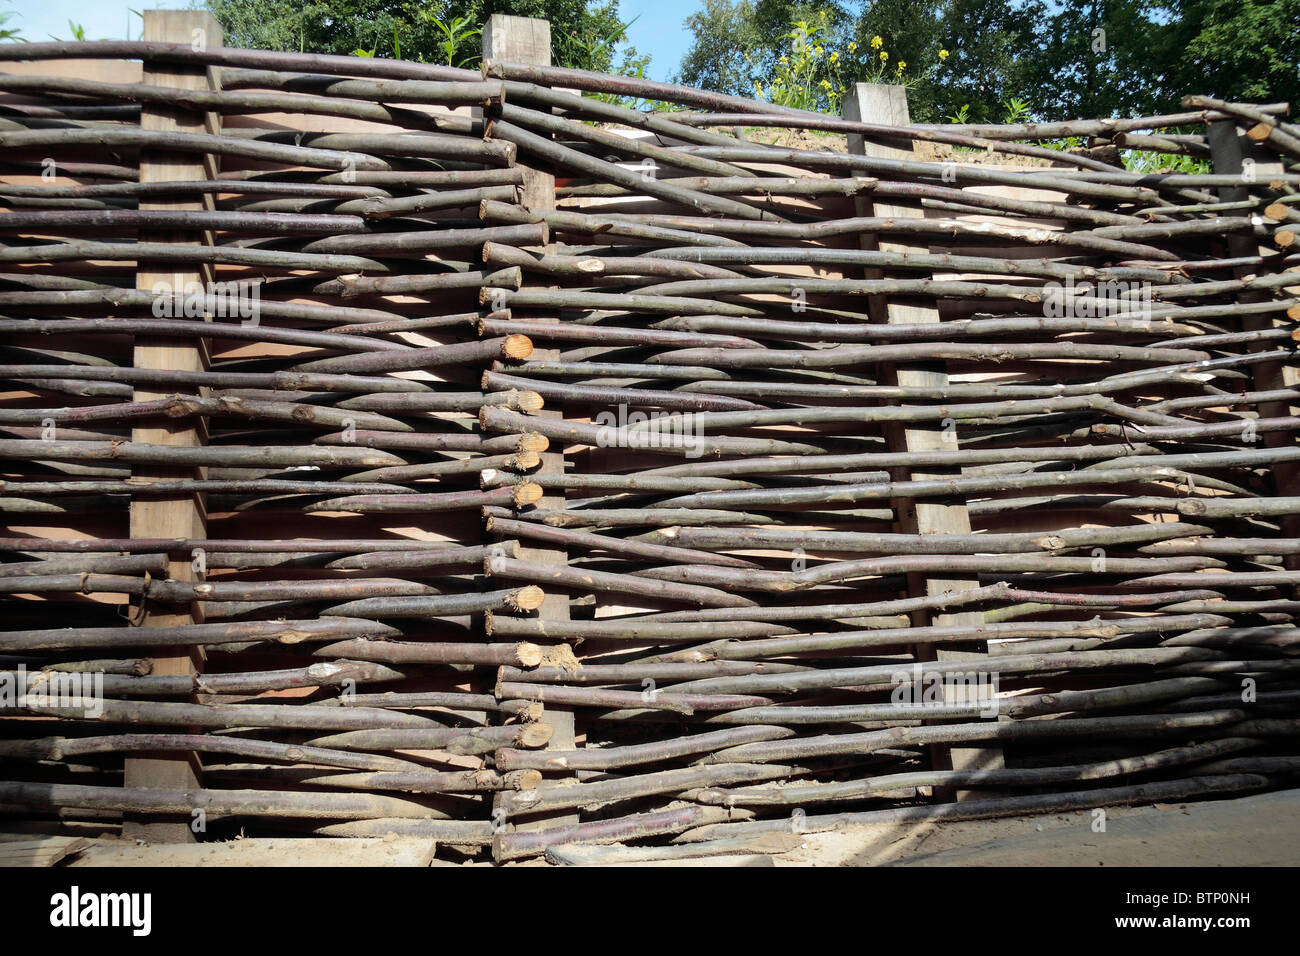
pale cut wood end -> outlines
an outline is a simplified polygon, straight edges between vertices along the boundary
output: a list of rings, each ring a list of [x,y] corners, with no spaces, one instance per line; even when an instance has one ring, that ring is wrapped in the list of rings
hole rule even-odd
[[[539,454],[548,450],[549,446],[549,439],[545,436],[536,432],[526,432],[519,437],[518,448],[522,451],[531,451]]]
[[[516,507],[523,507],[536,503],[543,495],[543,489],[539,484],[532,482],[525,482],[515,487],[513,494],[513,499]]]
[[[533,343],[527,336],[517,333],[506,336],[502,350],[505,357],[517,360],[521,360],[530,356],[533,350]]]
[[[543,603],[545,595],[542,589],[535,585],[528,585],[514,593],[512,602],[519,610],[536,610]]]

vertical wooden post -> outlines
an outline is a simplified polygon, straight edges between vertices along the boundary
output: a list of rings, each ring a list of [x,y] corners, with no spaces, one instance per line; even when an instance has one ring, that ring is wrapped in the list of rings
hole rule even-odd
[[[843,100],[843,116],[849,120],[899,126],[911,125],[905,87],[891,85],[859,83]],[[965,504],[946,504],[898,498],[893,502],[898,530],[909,534],[969,534],[972,528]],[[958,449],[957,434],[952,424],[919,423],[915,425],[887,427],[885,434],[890,452],[926,452]],[[882,366],[881,383],[942,389],[949,383],[945,363],[941,361]],[[967,748],[942,746],[931,750],[937,768],[984,769],[1002,767],[1002,750],[991,747]],[[938,310],[933,306],[887,301],[882,297],[872,297],[869,307],[874,319],[891,324],[924,324],[940,322]],[[922,589],[931,596],[977,587],[977,578],[915,575],[911,577],[913,594]],[[933,657],[929,657],[930,644],[917,647],[918,660],[953,661],[983,656],[987,648],[982,644],[953,646],[933,645]],[[913,626],[977,625],[983,622],[980,612],[939,613],[921,612],[913,616]],[[865,156],[915,160],[914,150],[888,147],[866,142],[861,135],[848,135],[849,152]],[[902,218],[920,215],[915,209],[871,201],[869,197],[855,199],[857,215]],[[920,471],[902,468],[890,470],[893,481],[922,480],[959,475],[960,469],[927,469]],[[862,248],[904,252],[919,250],[899,242],[878,242],[874,235],[861,236]],[[945,700],[951,699],[945,685]],[[874,269],[870,278],[880,274]]]
[[[1268,161],[1257,160],[1248,153],[1258,150],[1250,140],[1241,135],[1236,123],[1230,119],[1209,123],[1208,135],[1214,174],[1242,176],[1242,185],[1220,188],[1220,196],[1224,202],[1237,202],[1249,198],[1248,181],[1264,181],[1283,172],[1283,166],[1274,155],[1268,154]],[[1292,363],[1270,362],[1251,365],[1253,389],[1261,391],[1295,388],[1300,382],[1300,371]],[[1294,462],[1276,462],[1272,468],[1276,494],[1280,496],[1300,496],[1300,467]],[[1232,257],[1247,257],[1276,251],[1259,247],[1256,239],[1247,234],[1237,233],[1227,236],[1227,256]],[[1275,314],[1245,315],[1242,319],[1242,331],[1257,331],[1281,327],[1291,327],[1291,322]],[[1288,417],[1300,412],[1291,402],[1277,401],[1258,404],[1258,413],[1261,418]],[[1285,431],[1259,433],[1259,437],[1268,447],[1288,447],[1294,443],[1293,435]],[[1300,539],[1300,515],[1284,515],[1279,522],[1284,537]],[[1241,302],[1257,302],[1272,298],[1272,292],[1247,292],[1238,295]],[[1269,351],[1278,347],[1274,342],[1247,343],[1247,351]],[[1300,568],[1300,557],[1290,555],[1284,557],[1285,567],[1292,569]],[[1236,278],[1243,278],[1255,272],[1253,267],[1238,267],[1232,272]]]
[[[137,538],[207,537],[204,497],[197,494],[135,500],[130,509],[130,535]],[[222,28],[209,13],[201,11],[154,10],[144,11],[144,40],[216,47],[222,43]],[[125,786],[187,790],[200,785],[198,756],[192,755],[145,755],[125,760]],[[133,359],[136,368],[201,371],[208,367],[207,340],[188,343],[137,336]],[[140,182],[193,181],[216,177],[212,157],[145,149],[140,156]],[[188,285],[212,281],[212,270],[138,262],[136,289],[183,294]],[[148,103],[142,108],[141,127],[148,130],[211,132],[219,121],[214,116]],[[189,419],[163,425],[133,428],[132,442],[195,447],[206,442],[206,421]],[[196,837],[190,819],[128,818],[124,822],[124,836],[154,842],[192,842]],[[152,85],[201,90],[211,88],[210,72],[205,67],[145,62],[142,82]],[[196,648],[193,654],[154,657],[153,674],[190,674],[202,669],[201,652]],[[200,609],[155,611],[144,598],[142,619],[151,625],[187,624],[200,621]],[[141,209],[212,209],[211,194],[197,194],[141,204]],[[195,476],[191,470],[146,466],[134,466],[133,478],[148,480]],[[182,233],[142,232],[139,241],[195,244],[212,240]],[[172,554],[168,576],[178,580],[194,580],[192,556]],[[168,394],[137,387],[133,400],[146,401]]]
[[[547,20],[492,13],[482,32],[483,59],[551,66],[551,25]],[[547,210],[555,208],[555,178],[548,172],[522,165],[523,179],[522,205],[531,209]],[[570,750],[577,744],[573,709],[546,704],[545,716],[554,731],[546,749]],[[565,622],[570,618],[569,593],[548,588],[545,599],[538,612],[542,619]],[[563,567],[568,563],[567,551],[559,548],[539,548],[523,546],[520,550],[521,559]],[[564,475],[566,466],[563,446],[543,452],[537,474]],[[537,829],[576,824],[580,818],[574,813],[518,825],[518,830]],[[564,492],[542,497],[535,505],[539,508],[564,509]],[[535,349],[532,360],[553,361],[559,358],[559,349]],[[563,418],[563,407],[551,407],[536,413],[542,417]],[[558,315],[530,314],[522,317],[559,322]],[[553,252],[553,244],[546,249]]]

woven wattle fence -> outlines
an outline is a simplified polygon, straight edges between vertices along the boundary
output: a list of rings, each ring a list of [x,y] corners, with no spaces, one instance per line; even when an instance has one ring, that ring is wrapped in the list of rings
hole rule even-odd
[[[1251,107],[1190,97],[1179,115],[1017,127],[907,126],[899,89],[860,86],[842,120],[681,87],[489,59],[482,75],[419,63],[237,50],[212,44],[108,43],[0,47],[0,442],[4,681],[27,689],[0,707],[0,827],[118,833],[169,823],[185,836],[417,834],[513,860],[568,843],[734,839],[862,822],[974,818],[1242,793],[1293,784],[1300,722],[1296,328],[1300,137],[1281,104]],[[1131,174],[1115,163],[1122,148],[1212,161],[1210,174]],[[1043,145],[1066,135],[1089,140],[1073,152]]]

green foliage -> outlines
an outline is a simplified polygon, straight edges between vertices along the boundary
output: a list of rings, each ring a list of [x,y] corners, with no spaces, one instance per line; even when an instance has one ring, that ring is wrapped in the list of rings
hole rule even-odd
[[[1125,169],[1131,172],[1146,174],[1162,173],[1205,174],[1212,171],[1211,164],[1207,161],[1179,154],[1169,154],[1133,149],[1122,149],[1120,155]],[[1020,124],[1034,121],[1034,113],[1030,103],[1022,98],[1010,97],[1004,104],[1004,114],[1002,120],[1003,124]],[[1062,151],[1082,149],[1088,146],[1086,137],[1070,136],[1061,138],[1038,140],[1035,145],[1045,148]],[[954,123],[963,124],[969,122],[969,111],[964,104],[956,113],[947,118]]]
[[[1201,92],[1229,100],[1268,101],[1291,100],[1300,95],[1300,0],[1057,0],[1034,32],[1036,43],[1020,57],[1020,67],[1009,76],[1016,92],[1034,102],[1037,119],[1066,119],[1075,117],[1148,115],[1178,111],[1182,95]]]
[[[686,19],[694,40],[681,65],[680,81],[724,92],[751,95],[756,81],[767,91],[781,74],[779,56],[788,54],[783,45],[770,42],[799,21],[821,24],[823,46],[840,51],[839,74],[843,84],[883,79],[879,64],[868,54],[871,37],[882,36],[892,63],[929,64],[926,70],[909,69],[904,79],[914,122],[937,122],[960,115],[966,123],[1000,122],[1011,98],[1032,104],[1032,119],[1046,121],[1088,116],[1139,115],[1176,111],[1182,95],[1193,92],[1255,102],[1300,101],[1300,0],[943,0],[923,5],[907,0],[868,0],[860,4],[791,2],[787,0],[704,0],[704,8]],[[818,109],[830,109],[830,98],[820,97]],[[938,70],[940,49],[950,53]],[[848,54],[848,43],[856,42],[856,55]]]
[[[1121,157],[1126,170],[1142,174],[1165,173],[1190,174],[1209,174],[1212,170],[1210,162],[1188,156],[1127,149],[1121,151]]]
[[[442,62],[452,67],[466,67],[474,63],[479,58],[481,49],[479,42],[482,30],[473,27],[465,17],[454,17],[449,24],[435,19],[435,24],[442,33],[443,38],[440,44],[442,53]]]
[[[1046,117],[1130,115],[1142,111],[1143,104],[1155,102],[1158,92],[1157,71],[1151,69],[1151,51],[1160,48],[1160,26],[1153,18],[1159,9],[1157,3],[1145,0],[1100,3],[1095,0],[1058,0],[1049,16],[1045,16],[1037,37],[1040,48],[1038,57],[1028,63],[1022,87]]]
[[[782,35],[800,20],[819,25],[823,47],[841,53],[837,66],[843,84],[858,82],[890,82],[908,86],[912,118],[918,122],[937,122],[967,104],[973,121],[992,121],[999,116],[1003,99],[1021,88],[1009,79],[1009,66],[1024,46],[1022,27],[1034,14],[1012,15],[1012,0],[948,0],[932,5],[917,5],[911,0],[877,0],[863,5],[858,15],[847,5],[779,2],[775,0],[705,0],[704,9],[686,19],[694,41],[682,64],[679,81],[731,93],[751,95],[756,81],[766,88],[781,74],[779,58],[788,52],[766,38]],[[882,46],[871,46],[874,38],[881,38]],[[897,64],[907,64],[900,76]]]
[[[923,80],[909,96],[914,121],[935,122],[969,104],[968,121],[978,123],[996,122],[1003,117],[1005,100],[1014,96],[1029,98],[1024,74],[1035,53],[1035,26],[1044,9],[1036,0],[951,0],[933,28],[951,54],[941,77]]]
[[[87,38],[84,26],[69,19],[68,24],[71,36],[70,39],[76,42],[85,42]],[[56,42],[62,42],[61,38],[50,35],[50,38]]]
[[[910,113],[913,120],[919,122],[937,122],[944,113],[935,100],[935,90],[946,88],[952,78],[952,50],[944,24],[943,4],[924,5],[908,0],[877,0],[863,5],[861,16],[847,28],[851,39],[856,42],[856,61],[849,65],[852,81],[889,83],[907,86]],[[973,99],[968,95],[956,101],[942,104],[950,110]],[[945,51],[940,70],[940,50]],[[905,64],[901,74],[897,67],[900,63]],[[927,70],[918,69],[923,64],[930,65]],[[882,61],[881,52],[889,55]],[[878,37],[880,45],[873,45]]]
[[[621,63],[610,71],[615,75],[645,79],[647,69],[651,59],[650,55],[640,55],[634,47],[627,46],[622,49]],[[604,102],[633,109],[663,111],[671,109],[671,105],[657,100],[646,101],[640,98],[605,93],[585,92],[584,96]]]
[[[14,11],[7,10],[5,11],[0,11],[0,42],[29,42],[22,37],[19,29],[5,26],[13,15]]]
[[[694,38],[677,78],[679,82],[739,95],[751,96],[756,83],[770,84],[790,65],[781,63],[782,56],[789,60],[789,34],[802,22],[816,27],[820,44],[826,49],[844,51],[853,38],[851,31],[853,19],[847,7],[833,3],[790,2],[786,0],[704,0],[704,8],[688,17],[686,23]]]
[[[600,71],[614,70],[616,47],[625,40],[626,25],[618,18],[617,0],[590,3],[580,0],[329,0],[207,0],[207,6],[224,27],[228,45],[259,49],[391,57],[470,68],[476,67],[480,58],[479,28],[493,12],[548,19],[552,26],[553,57],[556,64]]]
[[[921,56],[913,61],[897,53],[892,39],[875,34],[857,37],[853,18],[840,6],[815,7],[764,0],[705,0],[704,9],[687,18],[696,38],[683,63],[680,81],[729,93],[755,96],[783,106],[837,113],[848,82],[892,83],[911,88],[936,79],[950,53],[936,42],[921,48]],[[774,19],[782,15],[793,18],[782,22]],[[924,70],[917,68],[922,62],[931,64]]]
[[[693,42],[682,62],[678,78],[681,82],[726,93],[748,95],[760,76],[757,61],[763,56],[764,38],[759,30],[757,14],[753,0],[704,0],[703,8],[687,17],[685,25],[693,35]]]
[[[1169,100],[1188,92],[1204,92],[1223,99],[1262,102],[1300,102],[1300,0],[1178,0],[1175,7],[1180,17],[1170,27],[1169,46],[1177,46],[1184,52],[1171,62],[1163,80]]]
[[[1028,100],[1015,97],[1009,97],[1004,102],[1004,114],[1002,122],[1009,125],[1026,123],[1032,121],[1032,114]]]
[[[782,106],[833,113],[837,112],[844,89],[840,65],[840,51],[828,51],[824,45],[827,29],[826,20],[823,16],[818,23],[810,24],[806,21],[797,21],[790,30],[779,37],[782,48],[789,51],[779,56],[774,76],[765,84],[761,80],[755,82],[754,95]]]

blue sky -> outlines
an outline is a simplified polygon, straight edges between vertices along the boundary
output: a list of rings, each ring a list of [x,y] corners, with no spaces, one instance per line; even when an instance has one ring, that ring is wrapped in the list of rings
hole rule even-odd
[[[630,40],[640,53],[653,54],[649,72],[652,79],[664,80],[677,70],[690,44],[690,35],[684,26],[684,21],[690,14],[703,7],[701,0],[620,0],[620,15],[626,20],[637,18],[629,30]]]
[[[67,21],[72,21],[84,27],[88,39],[120,39],[125,37],[129,18],[132,38],[139,37],[140,19],[129,12],[130,7],[139,10],[149,7],[157,9],[170,8],[186,9],[190,7],[188,0],[157,0],[137,2],[133,0],[0,0],[0,10],[14,10],[14,14],[5,27],[20,30],[24,38],[30,41],[48,41],[51,35],[62,40],[72,39]]]
[[[24,37],[33,41],[49,40],[50,34],[60,39],[71,39],[68,20],[82,25],[89,39],[119,39],[125,37],[129,22],[133,37],[138,35],[140,19],[129,13],[129,9],[188,8],[194,5],[188,0],[0,0],[0,10],[15,10],[7,26],[21,30]],[[620,0],[620,12],[626,20],[635,20],[629,32],[633,44],[640,53],[651,53],[650,77],[659,80],[666,79],[676,71],[689,44],[689,36],[682,25],[686,17],[702,6],[701,0]]]

